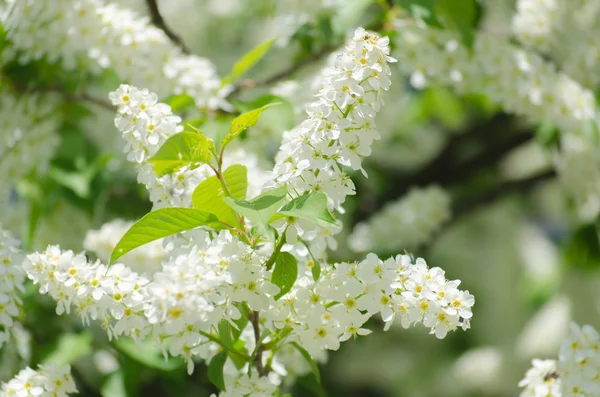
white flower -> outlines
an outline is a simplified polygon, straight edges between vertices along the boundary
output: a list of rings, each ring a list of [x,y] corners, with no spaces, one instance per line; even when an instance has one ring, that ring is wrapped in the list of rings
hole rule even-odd
[[[556,360],[545,360],[533,359],[532,362],[533,367],[527,371],[525,378],[519,382],[519,386],[524,388],[520,395],[522,397],[561,397],[560,381],[558,377]]]
[[[14,378],[7,382],[2,384],[1,388],[0,395],[4,397],[64,397],[77,392],[76,387],[70,372],[70,366],[40,365],[38,372],[28,367],[19,372]]]

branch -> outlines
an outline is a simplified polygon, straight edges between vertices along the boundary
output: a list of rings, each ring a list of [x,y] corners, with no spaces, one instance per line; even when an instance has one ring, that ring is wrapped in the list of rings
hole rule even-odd
[[[146,0],[147,5],[151,16],[151,20],[154,25],[158,28],[162,30],[172,42],[176,45],[186,54],[190,54],[190,50],[180,37],[167,25],[159,11],[157,3],[157,0]]]
[[[48,86],[50,87],[36,87],[30,88],[24,87],[13,81],[11,84],[14,91],[21,94],[36,93],[56,93],[65,97],[68,102],[88,102],[94,104],[112,112],[115,110],[115,106],[107,100],[95,97],[84,91],[79,93],[69,93],[58,87]]]
[[[77,101],[79,100],[89,102],[104,108],[111,111],[115,111],[115,107],[109,101],[89,95],[87,92],[83,92],[79,94],[70,94],[64,93],[68,101]]]
[[[285,79],[291,76],[301,69],[321,59],[331,53],[339,47],[330,45],[323,48],[323,49],[304,58],[298,62],[291,65],[287,68],[269,77],[259,80],[245,80],[241,81],[235,85],[229,96],[232,96],[238,93],[242,88],[250,88],[270,85]]]
[[[253,327],[255,341],[257,345],[256,350],[256,354],[252,363],[255,367],[260,377],[267,376],[268,372],[264,367],[262,363],[262,358],[264,347],[260,339],[259,313],[256,311],[252,311],[249,316],[250,321]]]
[[[377,198],[362,188],[358,195],[364,200],[359,206],[355,221],[362,221],[383,207],[387,202],[395,200],[404,195],[413,186],[426,186],[434,183],[445,185],[450,185],[462,183],[477,174],[494,166],[509,152],[532,139],[533,135],[529,128],[524,128],[518,125],[518,120],[505,114],[501,114],[484,121],[474,124],[465,132],[450,138],[446,146],[433,161],[412,175],[392,175],[387,184],[388,189]],[[468,153],[472,153],[474,148],[479,148],[474,154],[464,155]],[[385,174],[389,175],[390,171],[380,170]]]
[[[507,181],[493,186],[488,190],[477,194],[473,196],[458,200],[455,200],[452,212],[455,219],[466,215],[486,204],[493,202],[499,198],[512,193],[518,193],[523,194],[527,193],[540,183],[556,177],[556,170],[550,169],[523,179]]]
[[[484,206],[492,203],[499,199],[511,194],[526,194],[541,183],[557,176],[555,170],[551,169],[539,173],[529,177],[517,180],[506,181],[500,184],[496,184],[489,189],[469,196],[458,198],[452,200],[451,220],[443,225],[441,229],[436,231],[434,238],[430,240],[418,249],[421,251],[427,250],[434,243],[436,238],[452,225],[458,221]]]

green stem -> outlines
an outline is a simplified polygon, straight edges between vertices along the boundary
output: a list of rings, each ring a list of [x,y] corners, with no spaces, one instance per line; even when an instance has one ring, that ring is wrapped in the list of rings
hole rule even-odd
[[[248,361],[250,360],[250,357],[239,351],[235,350],[228,349],[225,345],[220,339],[213,335],[204,331],[199,331],[199,333],[207,338],[212,341],[218,344],[225,350],[239,356],[245,360]]]

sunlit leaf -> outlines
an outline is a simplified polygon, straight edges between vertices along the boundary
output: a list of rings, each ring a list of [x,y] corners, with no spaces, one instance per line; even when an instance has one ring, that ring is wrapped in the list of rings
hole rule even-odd
[[[164,175],[184,166],[190,165],[194,166],[202,163],[206,163],[210,161],[214,147],[214,142],[203,135],[199,133],[191,132],[183,132],[174,135],[167,140],[160,148],[156,154],[149,160],[155,172],[159,176]]]
[[[260,61],[269,50],[274,42],[275,42],[275,38],[272,38],[258,45],[244,55],[242,57],[239,61],[235,63],[231,72],[227,76],[223,78],[223,84],[230,84],[236,81],[240,77],[247,71]]]
[[[288,252],[280,252],[277,256],[271,280],[271,282],[280,288],[280,292],[275,296],[275,300],[277,300],[291,290],[298,276],[298,267],[296,258]]]
[[[205,180],[198,185],[194,191],[192,197],[192,203],[195,208],[215,215],[219,221],[232,225],[237,223],[236,217],[229,205],[225,203],[223,199],[227,196],[224,186],[215,175]],[[239,199],[245,199],[247,192],[247,167],[237,164],[231,166],[224,171],[222,176],[225,180],[228,190],[232,197]],[[225,227],[221,225],[213,225],[218,229]]]
[[[312,192],[296,198],[285,205],[279,210],[278,214],[309,220],[314,222],[324,227],[338,226],[338,223],[328,210],[327,201],[327,197],[324,193],[318,192]]]
[[[133,360],[147,367],[163,371],[172,371],[180,368],[184,368],[185,364],[181,358],[177,357],[170,357],[167,361],[163,356],[161,350],[155,346],[154,341],[150,340],[143,341],[139,344],[128,338],[120,338],[113,341],[115,348]]]
[[[212,383],[222,391],[226,391],[224,379],[223,368],[228,356],[226,351],[222,351],[212,358],[208,366],[208,378],[210,381]]]
[[[117,259],[133,249],[158,239],[209,224],[216,222],[217,218],[212,214],[195,209],[187,208],[162,208],[147,214],[142,218],[131,226],[115,247],[111,255],[110,264],[114,263]]]
[[[284,202],[287,192],[286,187],[279,187],[279,188],[268,190],[251,200],[241,200],[230,198],[224,198],[225,203],[238,213],[248,219],[258,228],[260,233],[264,235],[267,231],[270,218],[274,215]]]
[[[230,131],[223,139],[221,144],[222,150],[234,139],[242,132],[249,127],[254,126],[257,122],[263,112],[267,109],[271,107],[276,106],[281,104],[281,102],[277,102],[268,104],[260,108],[252,110],[241,115],[237,117],[231,122],[230,127]]]

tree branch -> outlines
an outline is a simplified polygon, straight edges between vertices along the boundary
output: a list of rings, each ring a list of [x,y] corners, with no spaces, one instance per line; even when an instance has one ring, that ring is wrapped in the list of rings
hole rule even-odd
[[[262,358],[264,347],[261,342],[260,336],[259,314],[256,310],[250,313],[250,321],[253,327],[255,341],[257,345],[256,349],[256,353],[253,363],[260,377],[269,375],[267,371],[264,367],[262,363]]]
[[[166,23],[161,15],[157,4],[157,0],[146,0],[147,5],[151,16],[151,20],[154,25],[158,28],[162,30],[172,42],[176,45],[186,54],[190,54],[190,51],[186,44],[183,41],[180,36],[175,33]]]
[[[290,77],[298,71],[307,66],[321,59],[336,50],[338,46],[326,46],[319,51],[312,54],[291,65],[287,68],[269,77],[267,77],[261,80],[243,80],[236,84],[229,96],[232,96],[238,93],[241,89],[266,86],[276,83]]]
[[[493,186],[488,190],[484,191],[472,196],[463,199],[455,200],[452,211],[454,220],[467,214],[508,194],[517,193],[523,194],[528,192],[540,183],[551,179],[557,176],[555,169],[549,169],[529,177],[517,180],[510,180]]]
[[[431,184],[454,185],[468,180],[477,174],[494,166],[511,151],[532,139],[531,129],[522,127],[518,124],[518,120],[505,114],[499,114],[487,120],[474,124],[465,132],[450,138],[446,146],[433,161],[414,174],[406,175],[394,175],[388,179],[387,185],[388,189],[376,198],[364,191],[357,195],[366,200],[373,199],[369,201],[363,201],[359,206],[355,221],[362,221],[383,207],[387,202],[395,200],[404,195],[411,187],[420,186],[426,186]]]
[[[22,94],[41,93],[55,93],[64,96],[68,102],[79,102],[79,101],[92,103],[107,110],[114,111],[115,107],[109,101],[93,96],[86,92],[73,93],[67,92],[60,88],[51,86],[45,87],[34,87],[32,88],[24,87],[13,81],[10,83],[15,92]]]

